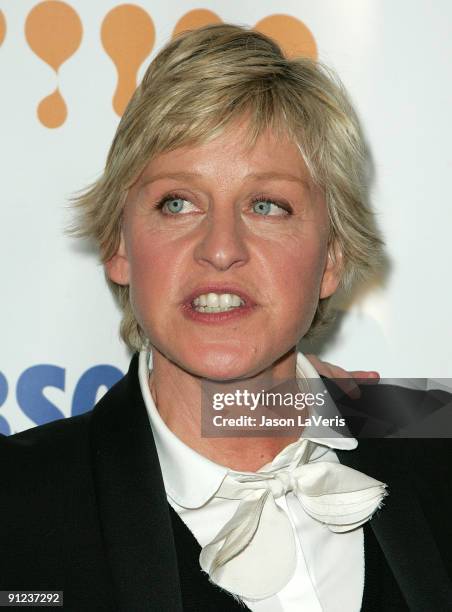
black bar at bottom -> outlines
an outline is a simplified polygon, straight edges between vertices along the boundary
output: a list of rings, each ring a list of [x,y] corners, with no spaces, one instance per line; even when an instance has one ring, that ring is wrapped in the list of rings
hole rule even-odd
[[[0,591],[0,607],[63,607],[63,591],[12,591]]]

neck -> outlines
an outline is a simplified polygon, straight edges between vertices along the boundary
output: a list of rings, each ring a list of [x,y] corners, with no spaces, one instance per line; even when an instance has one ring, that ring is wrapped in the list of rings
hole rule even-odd
[[[296,436],[262,437],[202,437],[201,432],[201,412],[202,384],[208,382],[215,385],[215,391],[228,392],[231,388],[231,381],[207,381],[184,370],[163,356],[157,349],[152,348],[153,368],[149,381],[150,390],[159,414],[169,429],[182,441],[201,455],[215,462],[234,470],[253,472],[272,460],[282,449],[299,438],[299,432]],[[234,383],[236,387],[246,383],[247,390],[259,392],[270,389],[274,384],[275,379],[296,379],[296,351],[295,347],[274,365],[256,375]]]

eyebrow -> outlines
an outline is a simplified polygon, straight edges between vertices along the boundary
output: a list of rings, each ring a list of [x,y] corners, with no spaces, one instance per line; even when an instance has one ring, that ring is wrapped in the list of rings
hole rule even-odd
[[[255,178],[261,180],[269,180],[274,179],[279,180],[283,180],[300,183],[306,186],[309,186],[309,180],[288,173],[272,172],[265,172],[261,173],[252,173],[248,174],[245,178]]]
[[[304,179],[288,173],[273,172],[251,173],[245,176],[244,180],[252,179],[265,180],[284,180],[299,183],[306,187],[310,187],[310,183],[308,179]],[[151,176],[144,181],[139,187],[142,188],[149,184],[157,181],[158,180],[170,178],[171,179],[181,179],[183,180],[195,178],[203,178],[203,175],[199,173],[185,172],[163,172]]]

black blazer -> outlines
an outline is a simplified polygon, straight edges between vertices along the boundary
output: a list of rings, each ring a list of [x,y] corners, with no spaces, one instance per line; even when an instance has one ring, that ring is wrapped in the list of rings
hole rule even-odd
[[[134,355],[127,375],[109,391],[91,412],[38,427],[8,437],[0,436],[1,495],[0,502],[0,590],[64,590],[64,610],[78,612],[95,611],[148,612],[203,612],[244,610],[231,596],[210,583],[198,566],[200,548],[192,534],[168,504],[154,442],[138,381],[138,355]],[[452,610],[452,462],[451,443],[447,440],[363,440],[355,451],[337,451],[340,461],[387,483],[390,492],[383,507],[365,527],[365,584],[362,610],[368,612],[404,610],[436,612]],[[409,391],[402,394],[409,401]]]

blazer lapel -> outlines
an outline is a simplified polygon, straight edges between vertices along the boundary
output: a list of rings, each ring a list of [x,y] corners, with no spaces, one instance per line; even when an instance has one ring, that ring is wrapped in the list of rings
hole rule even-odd
[[[387,483],[389,494],[385,499],[383,506],[369,522],[410,609],[414,611],[437,610],[448,610],[452,601],[452,586],[431,531],[416,494],[413,479],[401,467],[400,459],[403,455],[403,444],[419,442],[411,440],[391,439],[378,440],[360,439],[358,448],[352,451],[336,451],[340,462]]]
[[[205,610],[215,610],[215,612],[230,612],[239,611],[244,612],[249,609],[242,601],[238,601],[234,596],[211,582],[207,573],[201,570],[199,560],[201,547],[192,533],[182,520],[174,509],[170,506],[170,512],[178,557],[181,588],[183,598],[184,612],[197,612]]]
[[[120,611],[135,611],[164,610],[170,612],[182,612],[182,604],[176,552],[170,517],[157,453],[138,382],[138,353],[133,358],[127,375],[105,395],[93,410],[91,422],[91,449],[100,520],[107,558],[112,574]]]

